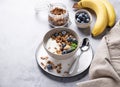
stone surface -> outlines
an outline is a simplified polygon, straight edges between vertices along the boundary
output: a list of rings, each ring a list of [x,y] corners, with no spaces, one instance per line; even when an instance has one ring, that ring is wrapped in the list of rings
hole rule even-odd
[[[88,75],[87,75],[83,78],[79,80],[71,82],[61,82],[53,80],[49,78],[41,72],[38,66],[37,65],[35,57],[35,52],[37,47],[42,39],[43,36],[50,28],[48,24],[47,17],[47,13],[46,9],[38,14],[37,16],[35,13],[36,3],[39,1],[35,0],[0,0],[0,87],[49,87],[74,87],[77,82],[88,80]],[[96,49],[102,37],[96,39],[91,37],[89,33],[89,29],[83,30],[78,30],[74,22],[74,10],[73,12],[72,6],[74,2],[73,0],[60,0],[59,2],[60,2],[64,3],[67,7],[69,11],[70,15],[70,19],[72,23],[69,27],[73,29],[79,34],[81,38],[88,37],[95,52]],[[110,1],[113,5],[115,8],[117,15],[117,20],[120,19],[120,1],[118,0],[110,0]],[[51,2],[57,2],[59,1],[57,0],[48,0]],[[92,27],[95,21],[95,15],[92,16],[94,16],[93,20],[94,20],[91,27]]]

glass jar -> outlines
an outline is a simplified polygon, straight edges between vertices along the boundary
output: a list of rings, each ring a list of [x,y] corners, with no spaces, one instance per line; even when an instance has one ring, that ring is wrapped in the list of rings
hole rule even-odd
[[[53,27],[62,27],[63,25],[63,27],[67,25],[69,21],[69,14],[67,10],[65,5],[61,3],[53,3],[55,4],[50,4],[49,10],[48,17],[49,24]]]

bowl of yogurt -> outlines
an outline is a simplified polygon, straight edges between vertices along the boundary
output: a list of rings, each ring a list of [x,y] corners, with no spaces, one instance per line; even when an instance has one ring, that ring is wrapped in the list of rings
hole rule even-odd
[[[43,39],[43,45],[48,54],[52,57],[59,60],[63,59],[67,59],[72,57],[77,51],[80,46],[80,43],[81,41],[79,37],[76,32],[71,29],[63,27],[64,28],[55,28],[51,30],[46,33]]]

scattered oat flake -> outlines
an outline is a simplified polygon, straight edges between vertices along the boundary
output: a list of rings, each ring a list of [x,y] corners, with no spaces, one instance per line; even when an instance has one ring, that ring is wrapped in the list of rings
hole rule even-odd
[[[56,47],[53,49],[58,49]]]
[[[47,60],[48,58],[48,56],[44,56],[46,57],[39,57],[43,60]]]
[[[57,67],[58,66],[55,66],[55,70]]]
[[[67,71],[63,72],[66,74],[69,74],[69,72]]]
[[[48,47],[48,49],[51,49],[51,47]]]
[[[57,65],[57,66],[61,66],[61,63],[60,63],[58,64]]]
[[[46,62],[49,64],[53,64],[53,62],[49,60]]]
[[[46,56],[46,61],[48,58],[48,56]]]
[[[62,72],[58,69],[57,68],[57,73],[61,73]]]
[[[43,62],[40,63],[42,64],[40,65],[45,66]]]
[[[61,54],[61,51],[60,50],[56,50],[57,55],[58,54]]]
[[[59,67],[59,69],[62,69],[62,67]]]
[[[45,70],[47,66],[44,66],[44,68]]]
[[[70,64],[67,65],[70,66]]]
[[[43,59],[43,57],[39,57],[42,59]]]

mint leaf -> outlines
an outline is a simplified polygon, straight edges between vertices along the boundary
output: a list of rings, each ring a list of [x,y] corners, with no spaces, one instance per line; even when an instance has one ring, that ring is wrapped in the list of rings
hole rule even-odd
[[[71,43],[71,45],[70,45],[72,50],[75,50],[77,48],[77,44],[75,43]]]

